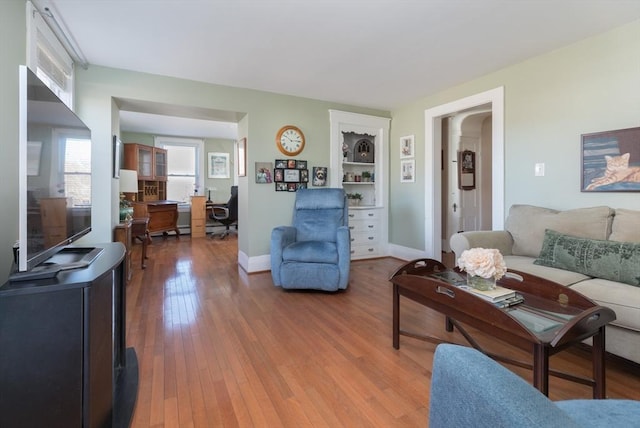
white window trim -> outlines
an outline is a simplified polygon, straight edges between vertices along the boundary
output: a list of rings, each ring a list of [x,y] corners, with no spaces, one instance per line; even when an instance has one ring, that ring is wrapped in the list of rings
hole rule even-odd
[[[173,137],[159,136],[154,138],[154,143],[155,147],[164,148],[167,146],[179,146],[196,147],[196,157],[195,161],[196,167],[196,184],[198,188],[198,195],[204,195],[204,186],[204,177],[205,173],[204,162],[204,140],[191,138]],[[183,205],[190,205],[190,203],[186,203]],[[167,160],[168,163],[171,160]]]

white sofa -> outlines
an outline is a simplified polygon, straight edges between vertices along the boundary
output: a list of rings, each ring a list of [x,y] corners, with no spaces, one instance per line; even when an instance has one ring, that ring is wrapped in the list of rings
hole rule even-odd
[[[640,364],[640,262],[640,211],[624,209],[614,209],[604,206],[561,211],[527,205],[515,205],[510,208],[504,231],[478,231],[457,233],[450,238],[451,247],[457,257],[466,249],[478,247],[499,249],[504,257],[508,268],[525,272],[551,280],[579,291],[599,304],[614,309],[617,319],[606,329],[606,351]],[[614,258],[609,260],[609,269],[589,268],[592,259],[584,260],[592,255],[593,251],[584,251],[585,246],[579,250],[586,254],[580,254],[579,263],[572,264],[576,260],[565,261],[562,257],[567,255],[567,248],[573,245],[569,252],[574,251],[576,242],[602,246],[616,248],[624,246],[632,256],[630,265],[628,258],[619,263]],[[554,237],[560,234],[570,243],[558,251]],[[621,269],[624,282],[612,280],[612,276],[620,275]],[[549,267],[559,265],[564,268]]]

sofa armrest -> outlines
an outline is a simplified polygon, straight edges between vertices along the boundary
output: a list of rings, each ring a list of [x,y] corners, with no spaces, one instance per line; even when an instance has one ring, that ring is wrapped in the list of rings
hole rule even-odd
[[[447,344],[440,344],[436,349],[434,359],[430,391],[429,412],[429,428],[467,427],[482,428],[507,427],[548,427],[569,428],[578,426],[574,420],[554,403],[520,377],[473,348]]]
[[[450,237],[450,245],[457,258],[466,250],[477,247],[498,249],[503,256],[512,254],[513,239],[510,233],[506,231],[471,231],[467,232],[462,232],[455,234]]]

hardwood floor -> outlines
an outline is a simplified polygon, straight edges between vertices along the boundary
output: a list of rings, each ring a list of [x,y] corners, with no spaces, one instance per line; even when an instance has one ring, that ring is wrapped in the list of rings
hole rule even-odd
[[[140,381],[137,404],[132,424],[133,428],[156,427],[423,427],[427,424],[430,378],[434,345],[402,336],[399,351],[392,348],[392,287],[387,278],[404,262],[390,258],[353,262],[349,289],[335,293],[285,291],[272,285],[270,272],[249,275],[237,266],[237,239],[234,235],[224,240],[181,236],[180,240],[153,238],[145,271],[135,262],[133,277],[127,288],[127,345],[135,347],[139,359]],[[402,300],[402,328],[426,332],[457,343],[465,343],[459,334],[445,332],[443,316],[407,300]],[[640,374],[636,369],[609,363],[607,373],[608,397],[640,399]],[[578,350],[564,352],[551,358],[551,366],[588,373],[590,365],[586,352]],[[551,378],[550,395],[552,399],[591,398],[589,387]],[[481,336],[491,350],[526,359],[525,354]],[[530,371],[509,367],[530,381]],[[134,246],[134,260],[139,260],[140,244]]]

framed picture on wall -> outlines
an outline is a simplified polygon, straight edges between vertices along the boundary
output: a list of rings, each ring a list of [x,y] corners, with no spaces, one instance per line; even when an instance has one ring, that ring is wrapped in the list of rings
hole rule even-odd
[[[208,178],[230,178],[229,153],[208,152]]]
[[[401,177],[400,182],[402,183],[415,182],[415,159],[410,159],[408,160],[401,160]]]
[[[411,158],[415,156],[414,145],[414,135],[405,136],[400,138],[400,158]]]
[[[640,127],[624,129],[586,134],[581,135],[582,148],[581,153],[581,192],[640,192]]]

